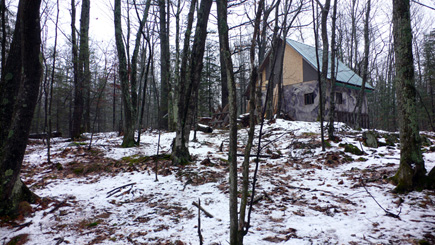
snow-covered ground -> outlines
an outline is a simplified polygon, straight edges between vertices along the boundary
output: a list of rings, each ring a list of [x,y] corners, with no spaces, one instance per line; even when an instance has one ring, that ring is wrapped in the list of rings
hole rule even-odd
[[[170,161],[163,159],[158,161],[159,172],[157,182],[154,170],[155,160],[143,157],[157,154],[157,131],[145,132],[141,135],[141,146],[133,148],[120,148],[122,137],[118,137],[114,132],[94,135],[91,151],[84,143],[90,142],[73,143],[61,138],[53,139],[51,153],[51,163],[47,164],[47,150],[40,140],[31,140],[27,150],[21,176],[36,194],[48,199],[32,206],[34,212],[16,222],[2,222],[0,229],[1,242],[6,243],[21,234],[28,244],[198,244],[198,209],[192,203],[201,201],[201,206],[214,217],[208,217],[201,212],[201,229],[205,244],[228,244],[229,234],[228,187],[227,155],[228,151],[228,132],[221,130],[208,134],[197,132],[197,142],[190,142],[190,150],[194,160],[193,164],[182,167],[171,166]],[[361,143],[361,132],[352,130],[344,124],[336,124],[339,143],[330,142],[325,152],[321,151],[319,123],[277,120],[273,123],[265,123],[262,154],[269,156],[261,159],[256,194],[265,197],[253,205],[250,231],[244,238],[245,244],[415,244],[420,240],[435,242],[435,196],[433,191],[412,192],[406,195],[398,195],[391,192],[394,186],[387,181],[398,168],[400,153],[397,145],[368,148]],[[174,133],[161,133],[160,154],[169,154]],[[425,164],[428,171],[435,166],[435,151],[427,145],[424,149]],[[365,154],[360,156],[345,152],[340,145],[347,143],[364,150]],[[238,140],[239,153],[243,153],[247,138],[247,129],[240,129]],[[434,143],[435,133],[424,133]],[[379,205],[392,214],[388,216]],[[251,169],[252,173],[255,165],[252,160]],[[378,132],[381,136],[389,132]],[[386,141],[380,136],[379,141]]]

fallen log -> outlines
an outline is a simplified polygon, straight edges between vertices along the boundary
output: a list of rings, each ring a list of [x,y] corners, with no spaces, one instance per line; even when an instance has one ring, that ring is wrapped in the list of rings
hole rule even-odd
[[[193,201],[192,204],[193,205],[198,208],[209,218],[213,218],[214,216],[212,215],[203,208],[197,203]]]
[[[280,155],[274,154],[272,155],[260,155],[257,157],[261,158],[270,158],[275,159],[281,157]],[[238,153],[237,156],[239,157],[243,157],[246,155]],[[258,156],[255,154],[251,154],[250,157],[256,157]]]
[[[196,125],[196,129],[199,131],[206,133],[212,133],[213,129],[212,127],[206,125],[200,124],[199,123]]]
[[[131,188],[137,183],[133,182],[135,183],[131,183],[118,187],[117,187],[108,192],[107,193],[106,199],[107,198],[108,198],[113,195],[119,192],[124,188],[130,186],[131,186],[130,189],[131,191]]]
[[[34,134],[29,134],[29,138],[32,139],[46,139],[48,137],[47,134],[48,133],[32,133]],[[60,132],[55,131],[51,133],[51,138],[58,137],[62,137],[62,133]]]
[[[254,204],[258,203],[261,200],[267,199],[273,202],[272,198],[264,191],[262,191],[264,192],[260,195],[254,198],[253,203]]]

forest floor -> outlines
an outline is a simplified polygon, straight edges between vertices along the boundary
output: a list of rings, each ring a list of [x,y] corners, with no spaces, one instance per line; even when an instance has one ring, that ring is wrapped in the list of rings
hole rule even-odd
[[[158,131],[148,131],[141,133],[141,146],[132,148],[120,148],[122,138],[115,133],[102,133],[94,135],[93,142],[89,150],[89,139],[79,142],[72,142],[64,138],[53,138],[51,151],[51,163],[47,163],[47,146],[40,140],[29,140],[21,176],[23,180],[42,200],[37,204],[21,207],[22,216],[13,221],[2,220],[0,224],[0,243],[18,240],[18,244],[199,244],[198,231],[198,209],[193,203],[201,202],[201,206],[212,216],[208,217],[202,211],[200,217],[200,225],[205,244],[229,244],[228,181],[228,131],[216,130],[212,133],[198,132],[197,142],[191,142],[189,146],[194,160],[190,165],[179,167],[173,166],[164,154],[169,154],[174,133],[161,133],[160,158],[150,157],[157,154]],[[329,142],[326,151],[321,151],[320,131],[318,123],[277,120],[265,124],[262,142],[263,148],[259,171],[256,194],[259,199],[253,206],[250,231],[245,237],[245,244],[417,244],[424,241],[435,245],[435,191],[425,191],[399,195],[392,192],[394,187],[388,180],[398,169],[400,154],[396,133],[378,131],[381,147],[369,148],[362,143],[362,131],[355,131],[341,123],[336,125],[339,141]],[[426,167],[428,171],[435,166],[435,132],[421,132],[429,140],[423,148]],[[242,155],[247,139],[247,129],[239,129],[238,150]],[[363,151],[362,155],[344,151],[347,143]],[[241,164],[243,158],[239,157],[239,180],[241,180]],[[154,169],[157,161],[158,169],[157,182]],[[255,165],[252,160],[251,169],[251,179]]]

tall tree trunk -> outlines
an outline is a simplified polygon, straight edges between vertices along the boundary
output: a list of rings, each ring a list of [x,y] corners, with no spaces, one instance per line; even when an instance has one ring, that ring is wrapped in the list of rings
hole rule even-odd
[[[416,103],[416,94],[414,78],[414,70],[412,46],[412,35],[411,22],[410,5],[409,0],[393,0],[393,25],[394,47],[396,66],[396,75],[395,80],[397,92],[399,117],[400,135],[400,146],[401,150],[400,165],[398,171],[393,179],[397,184],[395,191],[401,192],[424,188],[426,171],[421,150],[421,139],[419,133],[418,121],[416,113],[417,108]]]
[[[1,27],[2,31],[1,48],[1,71],[3,74],[4,70],[6,61],[6,43],[7,39],[6,34],[6,5],[5,0],[1,0],[1,4],[0,8],[1,12]]]
[[[84,95],[83,102],[83,122],[82,126],[84,131],[86,132],[90,130],[90,89],[91,77],[90,68],[89,61],[90,63],[89,42],[89,32],[90,10],[90,0],[82,0],[81,12],[80,23],[80,36],[79,59],[79,79],[82,86],[80,89],[82,89]]]
[[[223,109],[228,103],[228,95],[229,97],[228,90],[228,86],[226,70],[225,65],[225,61],[222,53],[220,52],[219,57],[220,55],[220,69],[221,79],[220,83],[221,87],[221,105]],[[223,48],[222,45],[224,44],[220,43],[219,44],[220,51]]]
[[[175,70],[174,74],[173,93],[173,107],[172,111],[173,123],[169,129],[171,130],[175,130],[176,128],[177,119],[178,115],[178,107],[179,91],[178,86],[180,82],[180,15],[182,10],[181,5],[181,1],[179,0],[177,2],[177,8],[175,16],[176,18],[176,30],[175,45],[176,49],[175,60]]]
[[[114,11],[115,36],[119,65],[119,77],[121,85],[122,95],[122,101],[124,105],[124,135],[122,145],[124,147],[131,147],[135,145],[134,133],[135,131],[135,120],[134,109],[135,105],[133,104],[131,96],[130,97],[129,79],[127,67],[127,61],[125,47],[123,42],[121,20],[121,0],[115,0]]]
[[[166,5],[165,0],[159,0],[158,4],[159,4],[160,31],[159,36],[160,36],[161,64],[160,72],[161,72],[160,108],[159,126],[163,129],[168,129],[168,106],[170,67],[169,39],[169,32],[167,28],[167,24],[166,15]]]
[[[138,142],[139,145],[140,143],[140,138],[141,130],[143,123],[143,118],[145,106],[146,96],[147,88],[148,84],[149,70],[151,63],[151,61],[153,57],[152,53],[151,46],[150,42],[148,42],[149,46],[149,54],[145,72],[144,77],[144,83],[143,87],[141,108],[139,119]]]
[[[131,86],[131,94],[133,109],[133,115],[137,115],[142,116],[142,113],[138,113],[139,104],[138,104],[137,79],[138,70],[137,66],[140,47],[142,36],[145,36],[143,30],[144,26],[147,21],[151,0],[147,0],[145,8],[142,19],[141,20],[137,11],[137,16],[140,21],[139,27],[136,35],[135,44],[131,61],[131,72],[130,76]],[[141,117],[139,117],[137,121],[138,123],[138,145],[140,142],[140,133]],[[143,98],[145,99],[145,94]],[[146,87],[144,91],[146,91]]]
[[[186,91],[186,105],[188,108],[185,113],[187,115],[186,120],[187,129],[191,129],[192,125],[197,119],[193,118],[195,110],[195,105],[198,98],[198,93],[199,87],[201,80],[204,61],[205,46],[206,42],[208,20],[212,3],[212,0],[202,0],[198,12],[198,22],[205,22],[197,25],[195,32],[194,42],[192,48],[192,53],[191,58],[189,79],[190,81]],[[184,135],[188,137],[188,134]]]
[[[269,27],[268,23],[268,19],[270,14],[274,8],[273,5],[268,7],[266,10],[265,5],[263,1],[263,8],[262,6],[263,11],[262,28],[261,32],[259,33],[262,35],[258,35],[257,39],[258,45],[258,52],[259,62],[260,64],[264,61],[266,53],[267,39],[267,28]],[[258,121],[260,121],[262,117],[261,112],[262,114],[262,89],[258,89],[257,90],[256,103],[257,117]],[[259,83],[260,88],[262,88],[262,84],[263,80],[261,78],[260,80],[260,85]]]
[[[324,98],[323,93],[323,89],[327,82],[328,67],[329,53],[329,46],[327,28],[327,20],[329,12],[330,6],[330,0],[326,0],[324,6],[321,6],[322,15],[321,16],[321,31],[323,47],[322,58],[322,68],[321,77],[319,85],[319,110],[321,130],[322,149],[324,152],[325,148],[324,134],[323,121],[324,105],[323,100]]]
[[[243,244],[243,239],[247,232],[249,228],[246,223],[246,210],[248,201],[249,175],[249,169],[250,157],[253,141],[255,130],[255,105],[256,85],[258,78],[258,68],[255,64],[255,49],[256,39],[258,34],[264,0],[259,0],[258,7],[254,24],[254,29],[253,36],[251,41],[250,54],[250,68],[251,72],[250,77],[250,81],[249,114],[250,114],[249,121],[249,127],[248,140],[246,145],[243,164],[242,163],[243,170],[242,175],[243,173],[242,192],[241,190],[242,196],[240,206],[240,214],[238,222],[238,240],[240,244]]]
[[[47,138],[47,161],[50,165],[51,161],[51,144],[52,122],[51,113],[52,107],[53,93],[53,89],[55,77],[56,60],[57,50],[58,29],[59,13],[59,0],[57,0],[56,5],[57,11],[56,15],[55,28],[55,35],[53,55],[53,62],[52,66],[50,84],[50,88],[48,89],[48,93],[46,96],[50,97],[49,98],[47,115],[48,119]]]
[[[278,24],[279,8],[280,0],[278,0],[275,5],[275,24],[272,39],[272,47],[270,55],[269,70],[270,72],[267,87],[268,85],[267,93],[265,101],[266,113],[266,119],[272,119],[274,112],[274,93],[275,87],[278,83],[277,81],[280,77],[276,68],[276,62],[278,58],[278,53],[281,48],[285,49],[284,43],[280,40],[278,32],[279,29]]]
[[[282,35],[282,40],[283,40],[281,45],[283,54],[280,57],[278,70],[278,74],[277,87],[278,85],[277,94],[277,103],[276,114],[277,118],[281,118],[281,112],[283,96],[283,72],[284,60],[286,44],[286,40],[289,29],[287,26],[287,18],[289,14],[288,12],[289,6],[289,2],[286,0],[284,4],[283,12],[284,16],[284,19],[282,25],[282,30],[283,28]]]
[[[42,72],[42,67],[40,61],[40,29],[39,14],[40,0],[21,0],[19,3],[18,12],[13,42],[2,77],[0,85],[0,94],[3,96],[8,94],[17,95],[6,102],[3,101],[0,107],[0,111],[2,118],[2,124],[0,128],[0,177],[1,181],[0,186],[0,216],[7,215],[15,215],[17,212],[18,204],[23,201],[31,202],[35,201],[36,197],[21,180],[19,176],[25,151],[34,111],[38,95]],[[17,83],[19,86],[10,86],[4,83]],[[9,118],[11,120],[3,120]]]
[[[229,132],[229,197],[230,231],[230,244],[242,244],[239,240],[238,215],[237,211],[238,203],[237,194],[238,196],[237,187],[237,113],[236,89],[233,70],[233,66],[229,46],[228,32],[227,15],[227,0],[217,0],[218,27],[219,35],[219,40],[221,49],[220,52],[224,60],[225,68],[227,77],[229,97],[229,117],[230,119]]]
[[[362,79],[362,83],[360,92],[354,109],[355,119],[355,128],[360,128],[363,124],[361,120],[362,120],[362,108],[364,107],[365,97],[365,89],[368,78],[368,62],[370,46],[369,33],[369,23],[371,3],[370,0],[368,0],[367,5],[366,17],[364,27],[364,43],[365,41],[364,49],[363,70]]]
[[[186,91],[188,71],[188,67],[189,47],[195,10],[196,0],[192,0],[191,3],[187,19],[187,25],[185,33],[183,48],[183,53],[180,70],[180,78],[178,86],[177,111],[178,112],[176,130],[176,134],[173,145],[172,156],[172,160],[174,164],[184,164],[190,161],[190,154],[188,148],[189,137],[190,131],[185,125],[186,121],[184,111],[187,108],[186,103]]]
[[[72,49],[73,69],[74,91],[74,102],[72,122],[70,135],[73,140],[79,138],[81,133],[81,127],[83,111],[83,86],[82,81],[79,77],[79,68],[78,51],[76,33],[75,23],[76,17],[76,11],[75,0],[71,0],[71,33]]]
[[[332,30],[331,39],[331,65],[330,74],[331,72],[330,78],[331,82],[330,97],[330,107],[329,120],[328,137],[330,140],[334,140],[334,131],[335,109],[335,98],[336,76],[336,26],[337,0],[334,0],[332,23],[331,32]]]
[[[358,47],[354,47],[354,41],[356,38],[356,1],[358,0],[351,0],[351,36],[349,53],[348,58],[349,56],[349,61],[348,66],[353,70],[355,70],[356,66],[357,65],[353,63],[354,54],[354,49],[355,50],[357,50]]]
[[[192,1],[188,19],[188,28],[185,37],[179,89],[180,93],[180,97],[178,101],[178,110],[179,114],[177,124],[176,136],[173,148],[172,156],[174,164],[184,164],[191,160],[188,149],[188,145],[195,100],[194,92],[198,90],[202,72],[204,51],[205,51],[205,43],[207,35],[207,28],[209,15],[212,3],[212,0],[202,0],[197,15],[198,19],[192,49],[189,68],[187,66],[187,55],[191,28],[193,21],[193,17],[194,5],[196,1]]]

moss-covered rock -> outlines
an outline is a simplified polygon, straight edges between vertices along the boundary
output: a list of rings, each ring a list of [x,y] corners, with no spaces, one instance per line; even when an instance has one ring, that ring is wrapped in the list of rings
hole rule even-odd
[[[364,144],[369,147],[373,148],[377,148],[378,146],[378,142],[377,137],[378,139],[378,133],[374,131],[365,131],[364,133],[363,131],[363,136]]]
[[[343,144],[344,148],[344,151],[350,153],[354,154],[355,155],[362,155],[364,154],[363,151],[362,151],[357,147],[351,144]]]
[[[60,171],[64,169],[63,168],[62,164],[58,162],[58,163],[55,164],[55,168]]]
[[[84,168],[82,167],[78,167],[76,168],[75,168],[72,170],[74,174],[79,175],[83,174],[84,172]]]
[[[387,145],[391,146],[395,146],[395,144],[399,142],[399,135],[397,134],[386,134],[383,136],[385,140]]]
[[[25,244],[28,240],[29,242],[28,234],[21,234],[19,235],[14,237],[6,244],[11,245]]]
[[[418,245],[430,245],[430,243],[428,241],[424,240],[419,240],[418,243]]]

